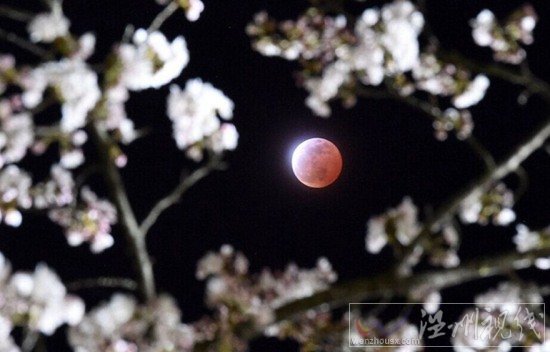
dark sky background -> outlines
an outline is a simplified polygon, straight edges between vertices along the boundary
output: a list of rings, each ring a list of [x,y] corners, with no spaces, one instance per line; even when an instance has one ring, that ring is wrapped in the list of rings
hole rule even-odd
[[[232,244],[247,255],[255,272],[266,266],[281,270],[290,260],[310,268],[319,256],[328,257],[343,280],[372,275],[389,268],[391,255],[387,249],[379,256],[369,255],[364,248],[365,226],[367,219],[399,203],[405,195],[410,195],[421,210],[436,207],[481,173],[484,167],[467,146],[453,137],[444,143],[435,140],[430,120],[416,111],[393,101],[362,100],[350,111],[336,106],[330,119],[315,117],[304,105],[306,93],[295,85],[293,74],[298,68],[296,63],[262,56],[252,51],[244,29],[254,13],[265,9],[278,19],[296,18],[307,5],[307,1],[289,0],[253,1],[205,0],[206,9],[198,22],[189,24],[180,12],[165,24],[163,31],[170,39],[181,34],[186,38],[191,55],[190,63],[176,83],[183,85],[190,78],[200,77],[219,88],[235,102],[235,123],[241,135],[238,150],[228,156],[231,168],[208,177],[186,194],[182,202],[165,213],[154,227],[148,238],[150,253],[154,260],[158,289],[176,296],[186,321],[193,321],[206,312],[202,306],[203,284],[196,281],[194,275],[196,262],[206,251],[216,250],[224,243]],[[154,203],[174,187],[183,169],[192,166],[175,146],[165,108],[168,87],[133,94],[128,105],[129,115],[139,127],[152,126],[153,133],[128,147],[129,163],[123,171],[131,201],[139,219],[143,218]],[[70,248],[58,227],[45,218],[29,215],[18,230],[1,226],[0,249],[11,261],[16,269],[32,269],[38,261],[43,261],[55,268],[65,282],[96,276],[133,275],[121,236],[115,231],[116,246],[99,255],[92,255],[87,247]],[[493,79],[485,101],[471,109],[476,125],[474,133],[499,160],[546,118],[546,108],[535,96],[525,107],[515,104],[520,89]],[[100,62],[122,34],[127,23],[145,28],[161,8],[152,0],[65,0],[64,10],[72,22],[71,31],[81,34],[92,29],[97,35],[98,45],[91,62]],[[489,61],[491,50],[474,46],[468,21],[486,6],[502,19],[524,1],[480,1],[430,0],[427,18],[447,49],[455,49],[475,59]],[[325,137],[337,144],[344,156],[344,169],[340,179],[329,188],[318,190],[309,189],[297,182],[290,169],[290,152],[301,140],[315,136]],[[550,218],[548,181],[550,174],[549,154],[539,150],[524,164],[530,175],[530,188],[516,206],[518,219],[533,228],[545,226]],[[460,254],[464,260],[513,248],[514,225],[508,228],[469,226],[464,228],[463,245]],[[541,18],[535,32],[535,44],[528,48],[528,59],[535,74],[548,81],[550,77],[549,61],[550,2],[531,1]],[[470,302],[475,292],[494,286],[496,279],[444,291],[444,299],[451,302]],[[111,296],[108,290],[80,291],[90,306]],[[39,10],[39,1],[1,0],[1,3]],[[38,176],[47,173],[47,161],[36,161],[31,170]],[[17,53],[24,61],[33,59],[12,47],[0,42],[0,51]],[[13,29],[24,35],[23,28],[1,18],[0,27]],[[297,350],[293,344],[271,343],[273,350]],[[264,340],[253,344],[253,351],[271,351]],[[548,282],[541,272],[527,272],[525,277]],[[58,352],[62,333],[49,346]],[[384,3],[379,1],[366,1],[356,9]],[[98,181],[95,191],[105,194]],[[517,181],[511,176],[510,186]]]

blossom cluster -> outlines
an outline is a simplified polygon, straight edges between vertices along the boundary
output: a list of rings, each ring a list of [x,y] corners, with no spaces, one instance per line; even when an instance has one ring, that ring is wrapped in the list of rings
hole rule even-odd
[[[489,346],[500,351],[510,351],[514,345],[526,346],[526,351],[532,352],[545,351],[549,346],[548,342],[543,341],[544,334],[549,332],[545,326],[540,312],[532,311],[538,303],[542,303],[543,299],[540,295],[538,288],[532,285],[521,286],[515,283],[503,282],[496,288],[477,296],[475,300],[476,308],[466,310],[455,327],[456,333],[453,334],[452,341],[457,351],[481,351],[489,349]],[[474,331],[482,331],[482,333],[474,333]]]
[[[523,253],[538,249],[550,242],[550,227],[537,231],[530,230],[526,225],[520,224],[516,227],[517,234],[512,238],[518,252]],[[535,266],[542,270],[550,270],[550,257],[540,257],[535,260]]]
[[[101,352],[105,351],[120,352],[138,351],[151,352],[178,351],[183,352],[193,350],[195,335],[193,328],[181,322],[181,314],[175,301],[170,296],[160,296],[144,305],[140,305],[134,298],[123,294],[115,294],[109,301],[100,305],[87,313],[79,324],[70,328],[68,334],[69,342],[75,351],[88,352]]]
[[[167,101],[167,114],[173,124],[173,135],[178,147],[186,151],[188,157],[198,161],[202,159],[204,150],[218,154],[226,150],[233,150],[237,147],[238,139],[238,132],[233,124],[226,122],[221,123],[220,119],[229,120],[233,117],[234,104],[223,92],[200,79],[188,80],[184,90],[175,84],[170,87],[170,94]]]
[[[64,228],[68,243],[72,246],[78,246],[85,242],[90,242],[92,252],[96,253],[101,252],[114,244],[114,240],[111,234],[111,225],[115,224],[117,220],[117,212],[113,205],[109,202],[98,198],[96,194],[87,187],[81,189],[81,202],[68,204],[68,206],[51,209],[49,213],[50,219]]]
[[[298,60],[302,67],[299,81],[309,93],[306,103],[317,115],[326,117],[331,114],[330,101],[337,98],[341,99],[345,106],[353,106],[358,96],[364,95],[364,86],[379,86],[385,83],[385,88],[398,96],[407,96],[421,90],[431,95],[449,98],[454,108],[447,110],[434,126],[440,139],[445,139],[449,130],[456,130],[460,138],[464,139],[470,135],[473,125],[470,114],[466,109],[481,101],[490,83],[485,75],[474,76],[465,68],[441,61],[437,55],[437,49],[430,45],[422,52],[418,38],[424,27],[424,17],[411,2],[398,0],[384,5],[381,9],[369,8],[354,20],[342,15],[334,17],[327,15],[317,8],[312,8],[296,21],[285,21],[278,23],[263,12],[256,15],[254,22],[246,29],[253,41],[253,48],[265,56],[279,56],[289,60]]]
[[[84,150],[92,124],[106,132],[112,144],[108,155],[119,168],[127,163],[127,158],[118,143],[129,144],[139,136],[133,121],[126,113],[126,105],[131,92],[154,88],[159,89],[179,77],[189,61],[189,53],[184,36],[179,36],[171,41],[158,30],[136,29],[129,39],[115,45],[112,52],[103,65],[92,65],[86,61],[94,54],[96,37],[89,32],[79,36],[70,33],[70,22],[64,15],[60,1],[49,1],[50,11],[37,14],[27,25],[30,40],[47,46],[53,54],[44,57],[44,61],[34,66],[19,65],[11,55],[0,55],[0,165],[0,220],[11,226],[19,226],[22,221],[22,211],[32,208],[47,211],[52,220],[63,227],[69,244],[78,245],[85,241],[91,243],[92,252],[99,252],[113,245],[111,227],[116,221],[116,211],[108,201],[99,199],[89,188],[74,184],[73,176],[86,161]],[[217,116],[227,120],[233,117],[233,102],[219,90],[199,79],[188,81],[184,91],[173,85],[168,100],[168,114],[173,123],[174,135],[179,148],[186,150],[188,156],[196,160],[202,159],[203,151],[219,154],[226,150],[234,150],[237,146],[238,134],[234,125],[226,122],[222,123]],[[36,155],[43,155],[51,146],[59,149],[60,160],[52,167],[49,179],[34,185],[31,174],[14,164],[21,162],[30,151]],[[190,19],[197,19],[204,6],[200,0],[178,2]],[[55,105],[60,107],[59,119],[49,124],[38,124],[40,112]]]
[[[218,253],[210,252],[199,262],[197,270],[197,279],[206,280],[206,303],[215,310],[216,314],[217,325],[208,324],[208,320],[198,324],[204,332],[206,326],[210,326],[212,339],[228,338],[233,340],[245,350],[247,344],[234,335],[223,336],[229,332],[224,329],[253,324],[256,329],[263,330],[267,333],[273,335],[274,310],[291,301],[310,296],[317,292],[328,288],[338,278],[327,259],[321,258],[314,269],[301,269],[292,263],[282,272],[278,273],[265,269],[258,275],[250,275],[248,271],[248,261],[244,255],[235,251],[230,245],[224,245]]]
[[[383,214],[370,218],[367,224],[367,228],[365,240],[366,245],[366,249],[369,253],[378,254],[388,244],[392,246],[397,253],[401,253],[403,248],[411,247],[416,239],[421,233],[423,228],[422,224],[418,221],[418,209],[411,199],[406,197],[398,207],[390,209]],[[436,232],[440,233],[441,241],[439,241],[430,248],[430,264],[437,266],[442,266],[448,268],[459,266],[460,260],[457,254],[459,242],[459,237],[456,228],[450,224],[442,224]],[[412,249],[411,253],[404,259],[399,272],[404,275],[409,275],[412,269],[420,260],[425,251],[420,245],[415,245]],[[422,295],[427,296],[429,292]]]
[[[39,264],[33,272],[18,272],[12,273],[10,264],[0,252],[0,334],[3,338],[0,342],[1,351],[18,351],[9,335],[14,326],[23,326],[30,330],[42,333],[46,335],[52,335],[62,324],[77,325],[83,317],[85,308],[82,300],[74,295],[69,294],[57,275],[45,265]]]
[[[493,51],[495,60],[513,64],[519,64],[525,60],[526,56],[526,51],[520,44],[528,45],[533,43],[533,32],[538,21],[538,17],[534,9],[531,5],[525,5],[517,10],[502,24],[500,24],[491,10],[485,9],[478,14],[476,18],[471,21],[473,39],[479,46],[486,47],[490,47]]]
[[[461,220],[465,223],[469,224],[474,223],[478,223],[485,226],[491,219],[493,224],[498,225],[507,225],[516,220],[516,215],[512,208],[514,204],[514,195],[512,191],[508,189],[504,183],[499,183],[494,185],[489,185],[482,189],[477,190],[462,202],[459,214]]]

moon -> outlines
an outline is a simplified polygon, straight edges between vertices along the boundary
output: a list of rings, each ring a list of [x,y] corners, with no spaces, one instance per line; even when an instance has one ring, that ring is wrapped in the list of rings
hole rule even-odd
[[[331,141],[321,138],[311,138],[301,143],[294,151],[292,157],[292,168],[295,175],[300,182],[309,187],[314,188],[323,188],[328,186],[337,180],[341,172],[343,164],[341,153],[336,146]]]

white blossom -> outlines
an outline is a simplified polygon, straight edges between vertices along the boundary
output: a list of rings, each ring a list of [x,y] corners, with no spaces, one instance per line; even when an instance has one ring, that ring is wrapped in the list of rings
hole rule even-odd
[[[80,298],[67,294],[66,288],[55,273],[45,265],[39,264],[33,273],[25,272],[17,272],[10,276],[9,271],[4,273],[5,278],[0,281],[0,299],[2,303],[0,307],[0,316],[11,321],[35,331],[51,336],[61,325],[66,324],[73,325],[79,323],[84,314],[84,303]],[[5,259],[0,255],[3,266],[7,265]],[[0,327],[0,335],[6,332]]]
[[[529,228],[523,224],[519,224],[516,228],[517,234],[514,236],[513,241],[516,245],[517,250],[522,253],[535,249],[540,245],[541,241],[541,237],[539,233],[534,231],[529,230]]]
[[[59,1],[52,1],[52,7],[51,12],[38,14],[32,19],[27,28],[31,39],[34,42],[40,42],[49,43],[53,42],[56,38],[66,36],[69,32],[70,21],[63,14]]]
[[[173,124],[173,135],[179,149],[188,149],[188,155],[195,155],[194,159],[200,160],[202,156],[202,148],[197,145],[199,142],[206,141],[204,147],[217,153],[227,150],[232,150],[236,148],[238,139],[238,134],[234,126],[226,123],[222,124],[219,119],[228,120],[232,118],[234,105],[232,101],[219,90],[215,88],[209,83],[204,83],[199,78],[188,81],[184,90],[175,85],[171,85],[167,105],[167,114]]]
[[[90,69],[85,63],[79,60],[64,60],[57,62],[50,62],[42,65],[32,71],[28,76],[23,78],[22,84],[25,89],[23,96],[23,102],[27,108],[33,108],[41,102],[43,93],[48,86],[54,88],[59,97],[62,102],[62,116],[60,125],[63,132],[68,133],[72,132],[85,125],[88,113],[93,109],[100,98],[101,94],[98,84],[98,79],[97,74]]]
[[[420,228],[417,218],[418,210],[410,198],[406,197],[397,208],[388,210],[385,214],[371,218],[368,222],[367,226],[366,245],[367,251],[374,254],[379,253],[382,248],[386,245],[390,237],[395,238],[404,246],[409,245],[418,235]],[[391,228],[389,234],[387,228]]]
[[[4,316],[0,315],[0,352],[20,352],[19,347],[15,343],[13,339],[10,334],[13,327],[11,321]]]
[[[525,60],[527,53],[519,44],[529,45],[533,43],[533,31],[538,20],[538,16],[532,6],[526,4],[511,15],[505,24],[501,25],[490,10],[486,9],[482,10],[470,23],[472,27],[472,35],[476,44],[483,47],[490,47],[493,51],[495,60],[513,64],[519,64]]]
[[[22,216],[19,209],[27,209],[31,207],[32,201],[29,191],[32,184],[31,177],[24,171],[14,165],[10,165],[0,171],[0,220],[2,216],[4,221],[8,225],[15,227],[18,227],[22,221]]]
[[[188,6],[185,8],[186,16],[189,21],[197,21],[199,18],[204,9],[204,3],[200,0],[188,0]]]
[[[32,144],[34,140],[34,125],[30,113],[13,113],[8,103],[4,101],[0,101],[0,168],[6,164],[17,162],[24,158],[28,149]]]
[[[322,76],[308,79],[305,83],[305,88],[310,92],[310,96],[307,98],[306,103],[317,115],[325,117],[329,116],[331,112],[327,102],[335,97],[338,93],[340,87],[349,79],[350,67],[345,63],[341,61],[338,61],[326,67]]]
[[[71,172],[56,164],[51,167],[50,172],[50,178],[45,182],[36,185],[32,191],[34,205],[36,208],[43,209],[51,207],[58,208],[70,204],[74,199],[74,181]]]
[[[98,199],[97,195],[88,188],[84,187],[81,192],[81,202],[64,207],[50,210],[49,215],[52,221],[58,224],[64,228],[68,243],[72,246],[76,246],[80,245],[84,242],[90,242],[92,252],[97,253],[101,252],[110,247],[114,244],[114,240],[111,234],[111,225],[115,224],[117,220],[117,214],[116,210],[112,204],[106,200]]]
[[[133,39],[133,44],[121,44],[118,49],[118,53],[123,65],[123,71],[121,77],[122,82],[128,89],[137,91],[150,88],[158,88],[168,83],[178,77],[189,61],[189,54],[185,39],[180,35],[170,43],[163,34],[157,31],[150,33],[143,29],[138,29],[135,33]]]
[[[474,80],[467,85],[466,89],[462,93],[458,95],[453,98],[453,102],[454,106],[460,109],[467,108],[480,102],[484,98],[486,91],[489,87],[490,83],[489,79],[484,75],[480,75],[476,76]]]
[[[381,17],[385,25],[385,30],[381,37],[381,41],[388,52],[391,54],[393,62],[389,67],[390,72],[405,72],[411,70],[417,63],[419,56],[419,49],[418,36],[422,29],[424,24],[424,19],[422,14],[416,10],[415,6],[410,1],[395,1],[382,7]]]
[[[494,14],[488,9],[484,9],[479,13],[475,19],[470,22],[473,28],[472,34],[475,42],[481,46],[488,46],[492,44],[494,39],[493,31],[496,21]]]
[[[69,343],[77,351],[89,352],[118,351],[142,351],[147,352],[184,351],[192,351],[195,341],[195,333],[193,328],[180,322],[180,312],[174,300],[167,296],[161,296],[143,306],[137,304],[134,298],[120,294],[115,294],[109,302],[102,304],[88,313],[81,323],[69,330]]]

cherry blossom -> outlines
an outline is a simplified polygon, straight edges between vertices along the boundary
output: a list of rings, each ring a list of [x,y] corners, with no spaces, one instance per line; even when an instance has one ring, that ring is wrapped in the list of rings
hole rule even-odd
[[[5,164],[17,162],[22,160],[27,153],[27,151],[34,141],[34,126],[31,115],[25,112],[14,112],[12,106],[13,104],[6,100],[0,100],[0,168]]]
[[[10,322],[14,325],[23,326],[50,336],[63,324],[75,325],[80,322],[84,314],[84,304],[81,299],[73,295],[67,294],[66,288],[55,273],[44,264],[39,264],[33,273],[21,272],[11,273],[9,264],[0,253],[0,300],[0,325],[2,325],[1,317],[4,317],[2,333],[10,327]]]
[[[477,223],[485,225],[492,219],[493,224],[505,226],[511,223],[517,218],[512,208],[514,204],[514,194],[507,188],[504,183],[498,183],[497,185],[493,185],[477,191],[472,194],[462,203],[459,215],[462,221],[466,223]]]
[[[90,69],[85,63],[79,60],[68,60],[66,59],[58,62],[49,62],[40,66],[21,78],[21,84],[25,90],[22,97],[25,107],[30,108],[34,108],[42,101],[44,92],[48,86],[54,88],[59,97],[62,102],[62,115],[60,126],[62,131],[68,133],[72,132],[85,125],[88,113],[93,109],[100,98],[101,94],[98,84],[98,79],[97,74]]]
[[[91,191],[88,187],[84,187],[81,191],[81,202],[64,207],[50,210],[49,214],[50,219],[64,228],[68,243],[72,246],[77,246],[85,242],[90,242],[92,252],[97,253],[101,252],[113,245],[114,240],[111,234],[111,225],[115,224],[117,219],[117,214],[116,210],[111,203],[106,200],[98,199],[97,195]]]
[[[209,83],[205,83],[199,79],[194,79],[187,82],[184,91],[176,85],[170,86],[170,94],[167,101],[167,114],[173,124],[173,135],[179,148],[187,151],[188,156],[196,160],[202,159],[204,149],[219,153],[225,150],[235,150],[238,140],[238,134],[235,127],[228,123],[221,123],[220,119],[229,120],[233,117],[234,103],[219,90],[215,88]]]
[[[10,165],[7,167],[0,170],[0,214],[6,224],[17,228],[22,222],[22,215],[20,211],[22,209],[27,209],[31,207],[32,201],[29,191],[32,184],[31,177],[24,171],[14,165]]]
[[[511,15],[504,25],[499,24],[493,12],[487,9],[482,10],[471,22],[473,39],[479,46],[486,47],[490,47],[494,53],[494,59],[512,64],[518,64],[524,61],[526,57],[526,51],[519,45],[522,44],[528,45],[533,43],[533,36],[532,34],[538,20],[538,17],[531,5],[525,5]]]
[[[35,16],[29,24],[27,29],[33,42],[40,42],[49,43],[53,42],[56,38],[66,36],[69,32],[70,21],[63,14],[59,0],[54,0],[49,3],[52,5],[51,12],[45,13],[41,13]]]
[[[388,210],[385,214],[371,218],[368,222],[367,226],[366,245],[367,251],[374,254],[379,253],[386,244],[396,238],[402,245],[407,246],[416,238],[420,230],[419,224],[417,218],[418,210],[410,198],[406,197],[397,208]]]
[[[118,50],[118,55],[122,63],[122,69],[121,80],[124,86],[131,90],[137,91],[152,88],[158,88],[168,83],[180,75],[182,71],[189,62],[189,54],[185,39],[180,35],[170,43],[162,33],[157,31],[149,33],[144,29],[137,29],[134,35],[132,44],[121,44]]]
[[[50,172],[50,177],[47,181],[40,183],[33,187],[32,192],[34,207],[41,209],[62,207],[72,203],[75,197],[74,190],[75,184],[71,172],[58,165],[52,165]]]
[[[161,296],[146,305],[139,305],[131,296],[116,294],[107,302],[102,304],[90,311],[78,325],[69,329],[69,342],[76,351],[88,352],[119,351],[138,351],[153,352],[176,351],[192,351],[195,341],[195,333],[192,327],[180,322],[181,314],[173,298],[166,296]]]

